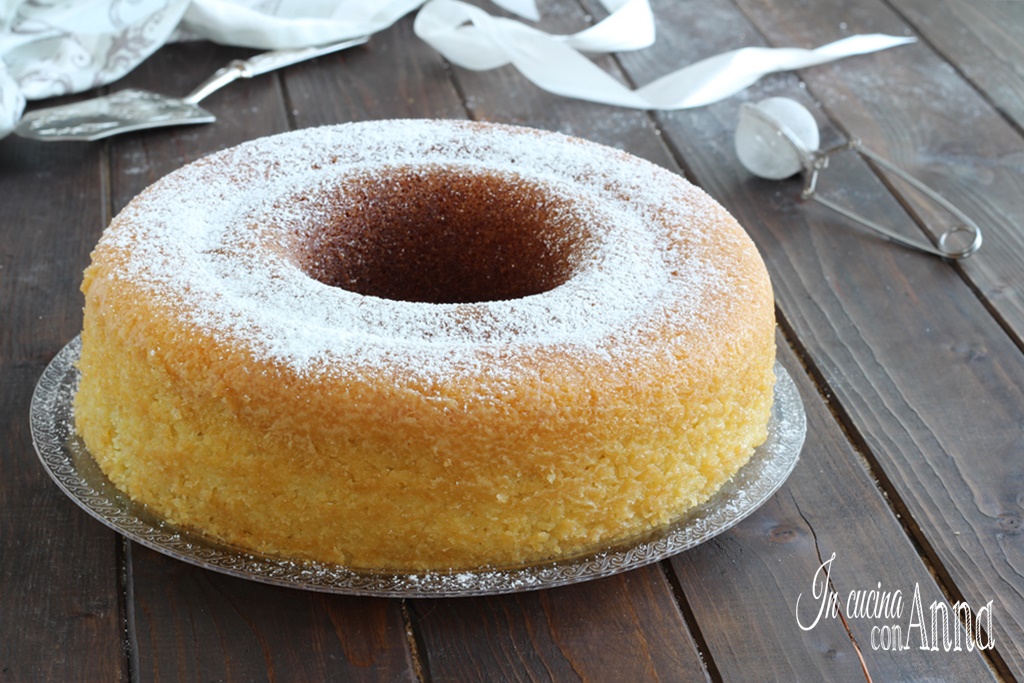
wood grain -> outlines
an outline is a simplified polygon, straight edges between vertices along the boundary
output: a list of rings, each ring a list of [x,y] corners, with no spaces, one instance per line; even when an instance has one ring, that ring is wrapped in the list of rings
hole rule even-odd
[[[412,17],[406,17],[386,32],[375,37],[366,45],[318,61],[314,68],[288,71],[283,74],[290,116],[297,128],[365,120],[395,118],[465,118],[466,113],[458,94],[449,80],[444,62],[436,53],[414,35],[412,28]]]
[[[998,680],[981,652],[920,650],[920,630],[907,630],[912,614],[911,596],[918,588],[924,610],[946,598],[911,541],[900,533],[901,523],[872,479],[872,474],[831,417],[830,410],[803,373],[793,372],[808,415],[810,430],[796,470],[777,495],[738,527],[707,544],[673,558],[672,564],[724,680],[794,680],[807,677],[810,670],[820,679],[933,680],[938,669],[943,680]],[[901,591],[903,607],[898,617],[865,616],[857,610],[858,591]],[[828,591],[839,595],[839,617],[818,616],[821,605],[814,591],[821,588],[819,569],[828,563]],[[903,649],[886,649],[882,631],[891,635],[893,626],[900,627]],[[780,339],[780,361],[789,368],[800,367],[795,356]],[[748,624],[772,623],[771,637]]]
[[[63,681],[127,681],[127,671],[120,639],[124,624],[118,579],[115,535],[79,509],[58,491],[39,463],[32,448],[27,417],[29,397],[44,367],[35,363],[0,368],[5,391],[0,399],[0,427],[3,431],[0,500],[0,681],[58,680]]]
[[[268,586],[219,574],[166,558],[134,544],[131,551],[133,614],[129,631],[134,644],[132,680],[225,681],[416,681],[416,676],[399,601],[335,596]]]
[[[484,598],[412,601],[413,624],[425,645],[429,676],[434,681],[488,680],[501,681],[687,681],[704,679],[707,675],[670,587],[659,567],[653,566],[602,580],[550,590]]]
[[[0,681],[37,680],[125,680],[127,672],[120,644],[123,621],[116,558],[115,535],[93,521],[58,491],[39,463],[32,446],[28,422],[29,398],[47,362],[81,327],[80,297],[76,293],[88,255],[102,227],[106,189],[102,154],[96,148],[49,146],[15,139],[0,145],[0,322],[0,526]],[[40,189],[49,198],[45,212],[38,209]]]
[[[1024,2],[961,2],[957,0],[887,0],[919,34],[991,101],[997,109],[1020,129],[1024,129],[1024,49]]]
[[[1022,475],[1019,465],[1024,439],[1021,387],[1024,369],[1020,347],[1020,226],[1024,213],[1024,180],[1019,162],[1024,148],[1022,137],[927,46],[919,43],[901,55],[895,50],[884,54],[873,69],[862,60],[806,73],[807,85],[842,126],[864,138],[868,145],[923,179],[977,218],[984,227],[988,247],[983,255],[964,264],[962,271],[985,304],[1000,317],[993,321],[943,272],[930,281],[931,267],[921,272],[894,254],[887,280],[904,293],[904,304],[862,320],[873,359],[894,369],[890,378],[871,377],[871,389],[861,386],[847,390],[843,384],[860,384],[852,371],[834,382],[855,407],[850,408],[889,477],[893,478],[927,539],[922,543],[973,604],[993,600],[1002,608],[996,624],[1000,653],[1013,676],[1024,678],[1024,550],[1018,532],[1024,508],[1020,495]],[[751,18],[772,42],[792,41],[813,25],[821,37],[829,23],[849,14],[849,6],[823,2],[811,22],[788,11],[756,12],[750,2]],[[847,30],[905,32],[905,27],[880,3],[862,0]],[[905,194],[899,198],[930,224],[935,215]],[[881,72],[899,96],[884,96],[877,75]],[[919,339],[911,348],[899,341],[910,333]],[[922,474],[917,452],[935,472]],[[833,92],[845,95],[843,106],[835,108]],[[968,424],[975,437],[963,439]],[[968,132],[985,130],[983,137]]]
[[[776,76],[732,100],[694,112],[658,115],[666,138],[679,150],[699,182],[730,209],[751,232],[768,261],[784,320],[834,398],[835,409],[878,468],[898,512],[912,516],[919,543],[950,589],[979,606],[993,599],[1001,611],[996,623],[999,652],[1015,675],[1021,675],[1024,565],[1014,525],[1021,515],[1019,454],[1021,450],[1024,365],[1018,348],[951,265],[905,250],[845,225],[823,208],[796,204],[799,184],[752,180],[738,168],[731,146],[739,101],[779,94],[803,98],[799,84],[792,76]],[[855,157],[838,158],[830,169],[842,182],[844,197],[877,221],[912,232],[915,224],[881,182]],[[655,6],[661,20],[679,26],[713,19],[723,39],[753,28],[724,3],[711,2],[700,8],[659,1]],[[666,53],[704,56],[670,30],[661,32],[662,42],[642,55],[623,55],[622,62],[639,82],[647,82]],[[865,67],[853,60],[833,68],[836,75]],[[824,11],[818,21],[836,20]],[[860,29],[884,28],[866,22]],[[886,61],[889,72],[898,66]]]

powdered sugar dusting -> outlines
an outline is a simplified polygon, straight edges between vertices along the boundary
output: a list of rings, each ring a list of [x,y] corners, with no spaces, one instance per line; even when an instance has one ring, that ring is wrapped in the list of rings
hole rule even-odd
[[[168,176],[131,203],[106,231],[101,245],[129,254],[122,276],[146,284],[152,294],[198,329],[236,342],[257,356],[275,360],[299,373],[350,371],[354,368],[395,366],[427,378],[447,375],[459,367],[501,375],[495,355],[514,356],[542,345],[566,345],[597,354],[609,354],[608,339],[616,339],[616,350],[671,317],[674,325],[700,336],[706,298],[723,287],[725,265],[712,262],[704,252],[721,211],[705,195],[674,174],[605,147],[558,135],[501,126],[432,121],[382,121],[303,130],[255,141],[203,159]],[[537,183],[572,206],[573,220],[585,221],[598,247],[581,259],[570,280],[546,292],[516,299],[463,304],[415,303],[368,296],[318,282],[301,269],[290,252],[296,233],[315,229],[317,217],[294,198],[329,187],[344,187],[346,178],[374,176],[385,179],[396,169],[425,165],[460,173],[484,173]],[[714,239],[736,240],[743,237],[727,230]]]

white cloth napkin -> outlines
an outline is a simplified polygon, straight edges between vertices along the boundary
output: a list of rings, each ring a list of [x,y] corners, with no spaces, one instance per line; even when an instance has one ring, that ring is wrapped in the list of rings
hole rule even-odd
[[[10,132],[23,114],[25,102],[83,91],[117,81],[167,41],[186,39],[206,39],[221,43],[263,49],[291,48],[323,44],[382,31],[424,4],[424,0],[89,0],[0,0],[0,137]],[[512,64],[539,87],[560,95],[620,106],[647,109],[676,109],[709,104],[743,89],[766,73],[803,67],[912,42],[913,38],[876,35],[854,36],[813,50],[795,49],[742,48],[685,67],[633,91],[602,70],[583,54],[643,49],[655,41],[654,20],[648,0],[601,0],[610,14],[602,21],[573,35],[553,35],[519,21],[493,15],[458,0],[430,0],[417,12],[415,33],[456,65],[479,71]],[[541,19],[534,0],[494,0],[495,4],[529,21]]]

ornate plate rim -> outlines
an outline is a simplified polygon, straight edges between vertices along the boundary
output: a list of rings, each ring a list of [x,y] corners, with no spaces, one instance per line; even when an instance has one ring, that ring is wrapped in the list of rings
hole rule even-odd
[[[355,570],[339,565],[265,556],[222,544],[197,532],[168,524],[120,492],[103,474],[72,428],[72,401],[78,378],[76,363],[82,346],[78,335],[53,358],[37,383],[29,409],[33,444],[46,471],[65,494],[94,518],[131,540],[176,559],[217,572],[269,584],[320,592],[383,597],[448,597],[490,595],[556,587],[613,575],[654,563],[705,542],[738,524],[764,503],[782,486],[796,465],[806,432],[806,415],[796,385],[781,363],[775,362],[776,386],[768,439],[754,454],[749,462],[712,499],[667,526],[629,540],[578,556],[522,566],[444,572],[398,573]]]

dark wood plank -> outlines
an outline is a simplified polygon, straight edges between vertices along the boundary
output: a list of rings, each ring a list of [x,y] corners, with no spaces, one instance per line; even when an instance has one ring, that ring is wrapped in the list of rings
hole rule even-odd
[[[1024,3],[1011,1],[981,2],[960,2],[956,0],[887,0],[919,33],[1020,129],[1024,127],[1024,72],[1021,67],[1024,62]]]
[[[35,363],[0,369],[5,391],[0,397],[0,427],[5,438],[0,446],[0,602],[0,681],[58,680],[63,681],[128,680],[121,642],[124,622],[116,563],[116,540],[114,534],[93,520],[59,492],[35,457],[28,431],[28,401],[43,366]]]
[[[106,156],[102,147],[86,145],[52,145],[11,137],[0,141],[0,194],[2,201],[0,256],[3,260],[0,276],[0,302],[3,324],[0,340],[0,362],[16,365],[24,363],[48,361],[57,350],[81,329],[81,301],[77,292],[88,256],[106,221]]]
[[[27,423],[31,393],[48,360],[81,328],[81,303],[76,290],[89,253],[104,222],[104,150],[78,146],[53,146],[17,139],[0,140],[0,373],[3,389],[0,399],[0,680],[123,680],[128,677],[120,641],[123,625],[121,592],[115,568],[117,548],[114,534],[95,522],[57,491],[35,456]]]
[[[929,605],[947,601],[875,482],[805,374],[793,372],[808,414],[809,432],[798,467],[781,491],[753,516],[716,540],[671,560],[724,680],[793,680],[813,678],[821,680],[855,680],[867,676],[877,681],[928,680],[938,669],[946,680],[997,680],[980,652],[920,650],[920,630],[910,630],[913,592],[919,588],[927,629],[927,644],[932,647]],[[902,594],[899,616],[863,615],[851,593],[873,589]],[[829,591],[839,595],[838,616],[818,616],[822,601],[814,598],[827,562]],[[780,339],[780,360],[789,368],[799,368],[796,358]],[[900,646],[911,644],[910,649],[888,648],[894,625],[900,627]],[[771,633],[747,625],[772,623]],[[780,604],[789,606],[788,611],[779,611]]]
[[[708,677],[661,567],[653,566],[598,581],[542,591],[482,598],[412,601],[410,611],[425,648],[430,680],[557,681],[638,681],[642,680],[695,681]]]
[[[659,115],[667,138],[676,146],[700,183],[734,212],[753,235],[768,261],[784,319],[835,399],[835,409],[878,467],[897,511],[911,518],[908,524],[948,590],[975,605],[995,601],[997,657],[1019,677],[1024,650],[1024,580],[1015,522],[1020,517],[1019,488],[1024,368],[1019,349],[961,279],[955,268],[930,257],[915,254],[854,229],[821,208],[796,204],[799,184],[751,180],[739,167],[731,147],[739,101],[779,94],[801,98],[802,88],[792,76],[778,76],[733,99],[702,110]],[[727,2],[688,4],[657,2],[658,17],[677,29],[661,31],[661,42],[645,54],[623,55],[622,62],[640,83],[659,75],[667,55],[693,60],[724,49],[746,31],[748,44],[757,44],[759,38]],[[835,160],[832,170],[849,199],[875,220],[913,233],[913,221],[863,163],[851,156]],[[862,69],[890,72],[900,69],[896,51],[847,61],[829,69],[834,81],[855,80]],[[788,35],[785,44],[806,44],[812,31],[803,12],[763,12],[762,21],[781,33],[787,20],[808,35]],[[721,36],[721,43],[696,49],[681,26],[703,35]],[[816,20],[833,27],[841,24],[824,3]],[[903,30],[898,26],[865,23],[848,30]],[[819,29],[814,42],[826,40]],[[862,81],[876,76],[859,74]]]
[[[316,69],[292,70],[284,74],[289,111],[297,128],[364,120],[398,118],[466,118],[465,109],[447,74],[443,60],[413,33],[412,24],[413,16],[408,16],[387,30],[373,37],[367,45],[320,60]]]
[[[133,678],[144,680],[346,680],[414,680],[415,666],[399,601],[361,600],[279,589],[217,575],[133,545],[129,549],[129,633]],[[118,210],[152,181],[200,156],[256,137],[286,131],[290,126],[280,76],[272,75],[234,84],[210,97],[203,105],[218,116],[216,124],[150,131],[116,140],[113,144],[113,203]],[[127,80],[124,87],[158,88],[170,93],[186,92],[221,65],[253,52],[198,43],[165,47]],[[335,55],[289,68],[291,73],[331,70],[345,56]]]
[[[334,596],[268,586],[207,571],[159,556],[140,546],[131,547],[134,615],[128,626],[140,652],[133,662],[133,680],[224,681],[416,681],[416,676],[400,601]]]

